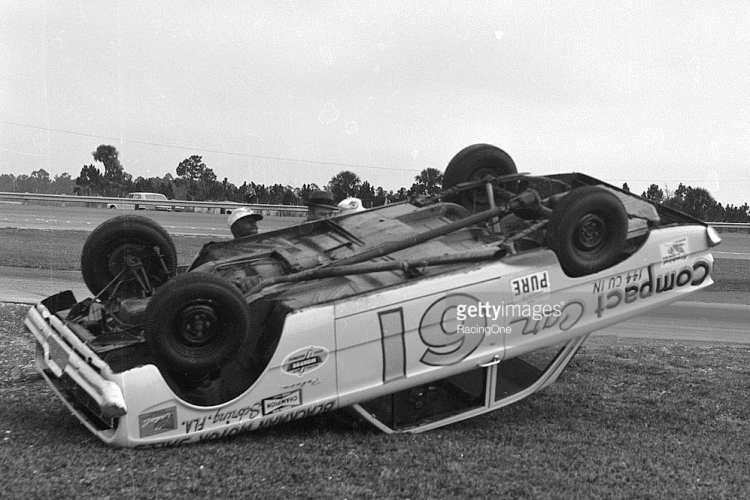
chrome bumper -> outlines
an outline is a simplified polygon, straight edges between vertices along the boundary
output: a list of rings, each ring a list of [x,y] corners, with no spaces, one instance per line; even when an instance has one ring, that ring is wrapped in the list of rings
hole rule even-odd
[[[113,374],[109,366],[68,328],[59,318],[54,315],[42,304],[38,304],[31,308],[24,323],[26,327],[35,337],[38,345],[37,352],[37,365],[40,371],[46,371],[59,378],[67,375],[99,405],[102,415],[108,418],[120,417],[126,413],[127,409],[121,389],[111,379]]]

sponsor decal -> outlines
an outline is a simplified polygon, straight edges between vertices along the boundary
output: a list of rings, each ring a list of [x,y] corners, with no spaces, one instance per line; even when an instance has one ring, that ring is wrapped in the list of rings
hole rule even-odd
[[[637,283],[621,288],[617,288],[598,295],[596,313],[598,318],[601,318],[605,311],[617,308],[623,304],[629,304],[664,292],[675,291],[687,286],[700,286],[710,274],[710,263],[699,259],[690,267],[686,266],[680,269],[654,276],[654,264],[648,267],[648,279],[642,283]]]
[[[315,370],[323,365],[326,361],[329,355],[329,351],[322,347],[311,346],[299,350],[287,356],[282,363],[282,371],[287,374],[299,376],[300,377],[305,374]]]
[[[139,434],[141,438],[147,437],[163,433],[172,431],[177,429],[177,423],[176,406],[164,409],[155,411],[139,415]]]
[[[302,405],[302,391],[299,389],[267,398],[266,398],[261,401],[262,405],[262,412],[264,416],[270,415],[284,410]]]
[[[256,429],[263,429],[275,425],[300,419],[317,415],[334,409],[335,405],[335,401],[330,401],[325,403],[321,403],[307,408],[287,413],[283,415],[278,415],[268,419],[262,419],[258,421]]]
[[[262,429],[275,425],[296,420],[321,414],[321,413],[333,410],[335,407],[335,400],[317,404],[306,408],[277,415],[264,419],[257,419],[241,423],[235,422],[231,425],[224,428],[206,432],[197,436],[193,435],[180,438],[153,443],[142,444],[136,445],[135,449],[155,449],[180,446],[188,443],[197,442],[203,442],[218,439],[231,437],[241,433],[253,430]]]
[[[686,260],[689,253],[689,248],[687,238],[683,237],[670,243],[661,244],[661,255],[663,264],[673,263],[682,260]]]
[[[511,280],[511,292],[513,300],[523,300],[540,296],[547,295],[550,293],[550,283],[548,270],[534,273]]]
[[[181,422],[181,426],[184,427],[186,434],[203,431],[208,423],[208,427],[219,425],[227,425],[244,420],[248,420],[253,419],[260,415],[261,409],[261,403],[256,403],[252,405],[238,408],[220,408],[216,410],[210,415],[194,419]]]
[[[318,376],[317,378],[306,380],[301,381],[283,385],[282,384],[281,388],[286,389],[295,389],[302,388],[308,386],[316,386],[321,384],[321,380]]]
[[[647,268],[638,268],[640,269],[633,270],[611,277],[598,280],[593,283],[593,289],[592,293],[595,294],[614,289],[623,287],[623,286],[642,282],[643,278],[648,276],[648,272]]]

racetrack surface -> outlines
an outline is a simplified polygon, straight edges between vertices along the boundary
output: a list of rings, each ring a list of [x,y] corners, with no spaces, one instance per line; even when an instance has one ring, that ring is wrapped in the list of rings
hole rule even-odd
[[[597,331],[594,335],[603,336],[614,336],[634,338],[673,340],[684,340],[714,342],[750,343],[750,305],[694,302],[690,301],[680,301],[647,313],[622,323]]]

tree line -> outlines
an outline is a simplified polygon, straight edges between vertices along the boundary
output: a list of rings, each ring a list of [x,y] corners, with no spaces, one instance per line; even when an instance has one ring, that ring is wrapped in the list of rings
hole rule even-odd
[[[745,223],[750,222],[750,207],[747,202],[740,206],[729,204],[725,206],[715,200],[707,189],[699,187],[686,186],[681,182],[673,192],[667,188],[663,190],[656,184],[652,184],[640,195],[644,198],[665,205],[688,214],[703,221],[716,222],[728,222]],[[629,190],[626,182],[622,188],[628,192]]]
[[[78,177],[74,179],[67,172],[52,178],[43,168],[26,175],[0,174],[0,191],[7,192],[123,197],[130,192],[151,192],[162,193],[170,199],[193,201],[225,201],[250,204],[304,205],[313,190],[329,189],[337,202],[349,196],[360,198],[366,208],[405,200],[415,195],[436,194],[442,187],[443,174],[439,169],[427,168],[421,171],[410,187],[387,191],[380,186],[376,187],[351,171],[343,171],[332,177],[326,185],[307,184],[297,187],[278,184],[268,185],[246,181],[239,187],[225,179],[219,180],[215,172],[204,163],[201,156],[193,155],[177,164],[174,175],[167,173],[164,177],[134,178],[126,172],[119,159],[119,151],[112,145],[100,145],[92,154],[94,162],[83,166]],[[715,200],[707,190],[699,187],[695,188],[680,183],[675,191],[652,184],[640,196],[684,212],[705,221],[718,222],[750,222],[750,208],[746,202],[743,206],[723,205]],[[630,191],[626,182],[622,189]]]

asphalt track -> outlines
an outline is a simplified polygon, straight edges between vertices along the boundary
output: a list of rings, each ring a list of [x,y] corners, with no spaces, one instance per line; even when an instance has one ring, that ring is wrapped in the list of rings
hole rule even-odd
[[[694,302],[686,301],[675,303],[597,332],[596,336],[615,336],[633,338],[700,341],[723,343],[750,343],[750,305]],[[63,290],[71,289],[79,300],[90,295],[78,271],[58,271],[39,269],[0,267],[0,302],[33,304],[46,297]],[[0,205],[0,227],[30,228],[52,230],[91,230],[105,219],[124,213],[120,211],[95,209]],[[226,215],[181,213],[139,212],[160,222],[171,234],[194,234],[212,236],[230,236],[226,224]],[[737,259],[750,260],[750,235],[737,233],[724,233],[722,245],[713,252],[717,259]],[[260,223],[261,231],[268,231],[302,222],[298,217],[268,217]]]

